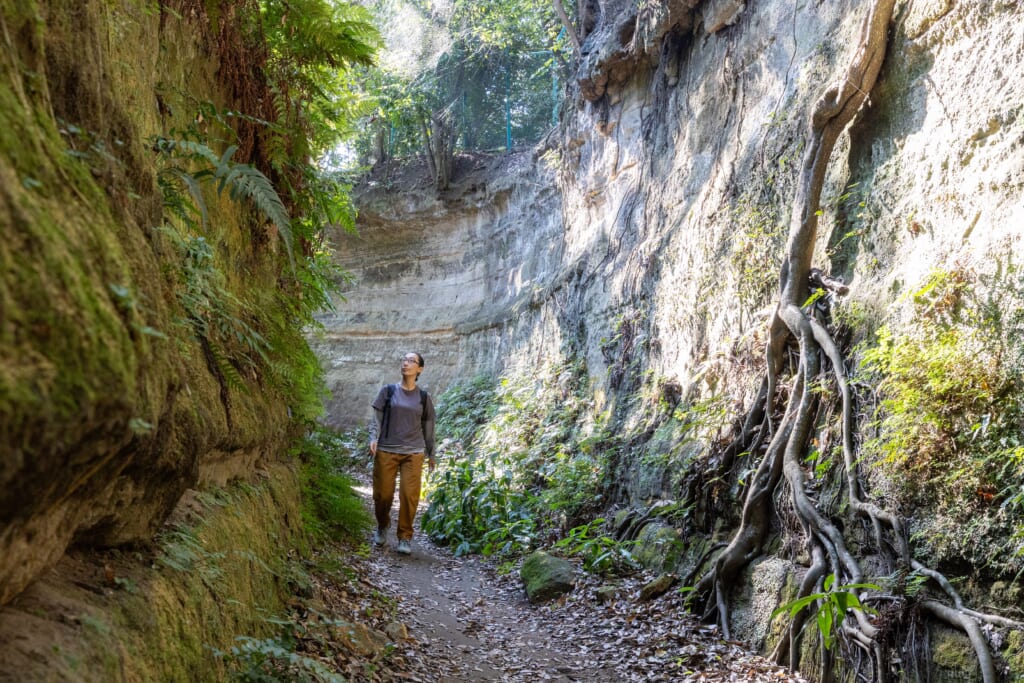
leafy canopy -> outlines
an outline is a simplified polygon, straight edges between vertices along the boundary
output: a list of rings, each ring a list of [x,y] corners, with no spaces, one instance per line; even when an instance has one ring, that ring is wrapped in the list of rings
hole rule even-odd
[[[479,150],[506,146],[507,129],[510,125],[514,144],[535,141],[550,126],[555,109],[566,42],[549,0],[455,0],[445,4],[423,0],[376,0],[372,3],[386,43],[380,66],[364,71],[365,95],[376,104],[354,146],[362,161],[375,160],[374,146],[377,136],[384,136],[387,156],[405,156],[419,151],[436,115],[454,121],[458,148]]]

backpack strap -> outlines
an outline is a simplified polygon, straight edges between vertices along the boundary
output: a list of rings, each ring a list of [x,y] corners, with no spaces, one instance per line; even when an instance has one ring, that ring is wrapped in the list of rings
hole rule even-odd
[[[388,384],[386,388],[386,400],[383,411],[381,434],[382,437],[387,437],[389,434],[389,423],[391,404],[395,391],[395,384]]]
[[[428,412],[427,407],[428,399],[428,395],[427,391],[421,388],[420,390],[421,398],[421,426],[422,432],[425,442],[425,451],[428,457],[434,459],[434,441],[433,436],[427,441],[427,434]]]

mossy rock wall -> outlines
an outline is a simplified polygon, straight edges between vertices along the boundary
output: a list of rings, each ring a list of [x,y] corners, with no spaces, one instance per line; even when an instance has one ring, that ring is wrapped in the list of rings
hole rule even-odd
[[[251,473],[256,463],[280,451],[289,430],[286,409],[280,397],[257,377],[241,376],[241,384],[227,385],[185,319],[174,290],[181,259],[155,229],[165,221],[162,195],[157,184],[157,158],[147,141],[195,123],[198,102],[231,108],[232,96],[219,67],[210,21],[201,4],[126,1],[44,2],[4,0],[0,5],[4,42],[0,50],[0,318],[0,558],[0,604],[6,603],[74,543],[84,547],[117,545],[149,539],[187,488],[204,479],[224,481]],[[252,245],[253,220],[245,208],[212,196],[207,234],[230,289],[241,298],[266,302],[276,286],[277,257]]]
[[[299,484],[292,469],[274,465],[267,480],[255,485],[242,484],[201,494],[190,492],[153,551],[135,552],[112,551],[98,557],[72,552],[7,607],[0,608],[0,672],[17,672],[18,680],[104,681],[179,681],[226,680],[228,662],[215,651],[229,652],[239,636],[261,639],[279,635],[273,618],[283,615],[288,597],[302,576],[287,556],[291,549],[309,547],[301,522]]]

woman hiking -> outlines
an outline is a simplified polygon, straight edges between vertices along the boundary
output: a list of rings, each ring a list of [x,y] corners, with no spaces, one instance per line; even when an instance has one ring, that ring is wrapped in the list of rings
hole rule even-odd
[[[404,355],[401,360],[402,383],[383,386],[373,403],[374,417],[370,425],[369,448],[374,457],[373,482],[373,495],[377,525],[372,542],[378,546],[385,545],[395,490],[396,476],[399,477],[399,512],[397,530],[397,553],[409,555],[412,551],[413,524],[420,498],[423,460],[427,457],[429,470],[433,471],[436,465],[434,450],[435,413],[433,404],[426,391],[416,385],[425,362],[420,354],[412,352]]]

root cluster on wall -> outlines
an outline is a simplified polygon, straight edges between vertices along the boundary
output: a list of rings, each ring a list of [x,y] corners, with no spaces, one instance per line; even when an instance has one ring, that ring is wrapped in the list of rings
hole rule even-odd
[[[811,564],[801,580],[797,600],[822,591],[828,576],[838,584],[864,584],[864,572],[838,525],[823,512],[809,492],[803,466],[822,396],[813,388],[823,373],[823,359],[831,367],[841,406],[844,473],[847,484],[846,501],[854,514],[867,520],[874,532],[875,550],[886,557],[892,571],[917,572],[929,578],[952,605],[925,598],[920,605],[927,615],[964,631],[975,649],[985,683],[998,680],[993,659],[978,622],[1023,629],[1024,623],[969,609],[943,574],[913,559],[901,518],[864,497],[855,451],[853,399],[847,378],[846,362],[826,323],[815,315],[816,306],[804,306],[812,292],[812,266],[825,173],[836,141],[861,108],[873,88],[885,55],[889,26],[896,0],[876,0],[864,21],[862,35],[853,60],[841,79],[829,87],[813,107],[802,165],[793,202],[787,251],[782,267],[780,299],[770,322],[764,383],[744,422],[746,427],[737,438],[743,449],[758,453],[762,443],[768,443],[746,492],[740,525],[725,548],[716,556],[697,584],[697,600],[706,617],[714,617],[729,638],[728,592],[741,570],[762,552],[771,517],[773,496],[783,483],[800,523]],[[872,681],[886,681],[891,678],[889,647],[879,627],[863,609],[854,609],[843,623],[841,636],[870,655]],[[800,662],[800,641],[809,608],[798,613],[772,654],[775,659],[796,668]],[[827,650],[821,659],[821,680],[832,680],[833,663]],[[788,372],[788,399],[777,415],[779,386]],[[798,348],[796,367],[787,367],[787,347],[794,339]],[[892,596],[863,593],[862,602],[889,601]],[[818,271],[817,286],[830,284]]]

